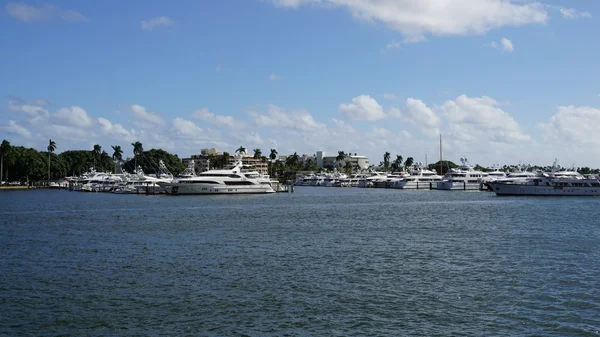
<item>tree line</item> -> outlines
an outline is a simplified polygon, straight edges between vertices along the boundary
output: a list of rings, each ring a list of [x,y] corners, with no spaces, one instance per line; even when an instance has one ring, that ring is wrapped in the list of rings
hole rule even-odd
[[[132,143],[134,157],[124,160],[122,147],[118,145],[111,146],[112,154],[107,153],[98,143],[90,150],[67,150],[58,154],[56,153],[57,143],[50,139],[46,151],[39,151],[35,149],[12,145],[8,140],[3,140],[0,146],[0,180],[9,182],[16,181],[22,183],[32,181],[54,181],[69,176],[80,175],[93,169],[97,171],[116,172],[119,166],[123,171],[132,172],[139,166],[147,174],[158,173],[158,163],[161,159],[167,168],[174,174],[181,172],[185,167],[180,158],[161,149],[152,149],[148,151],[144,151],[142,143],[138,142]]]

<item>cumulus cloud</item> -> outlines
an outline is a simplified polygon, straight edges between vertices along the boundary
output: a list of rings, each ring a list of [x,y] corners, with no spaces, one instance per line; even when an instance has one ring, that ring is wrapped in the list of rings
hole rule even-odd
[[[480,141],[485,140],[498,143],[513,143],[527,141],[531,139],[529,135],[525,134],[514,118],[500,108],[498,103],[493,99],[486,96],[471,98],[465,95],[461,95],[454,100],[448,100],[441,106],[441,110],[446,117],[453,137],[460,140],[469,141]]]
[[[296,131],[308,131],[317,132],[325,127],[324,124],[316,122],[313,117],[307,110],[301,109],[287,109],[270,103],[267,107],[266,112],[261,112],[254,109],[249,109],[246,111],[253,120],[256,125],[262,127],[273,127],[277,130]]]
[[[45,21],[53,19],[61,19],[70,22],[86,22],[91,20],[84,15],[74,10],[64,10],[52,5],[48,5],[37,7],[19,3],[8,3],[5,7],[6,12],[12,17],[20,21],[25,22]]]
[[[580,107],[569,105],[571,106],[560,106],[551,118],[549,122],[538,124],[543,131],[545,141],[555,143],[567,142],[571,145],[580,146],[587,144],[596,146],[600,145],[600,139],[595,136],[600,127],[600,109],[585,106]]]
[[[92,125],[93,121],[84,109],[78,106],[74,106],[72,107],[62,108],[57,111],[53,116],[60,124],[68,126],[73,126],[81,128],[86,128]]]
[[[395,100],[397,99],[396,95],[389,93],[384,93],[383,97],[385,98],[383,99],[391,100]]]
[[[196,118],[213,124],[218,126],[233,127],[242,128],[246,125],[241,121],[238,120],[231,116],[218,115],[209,111],[208,108],[204,107],[194,112],[193,115]]]
[[[160,126],[164,125],[164,121],[161,116],[157,113],[147,111],[145,107],[135,104],[130,107],[131,114],[134,118],[133,124],[137,126],[144,128],[150,128],[156,126]]]
[[[346,104],[340,104],[339,108],[341,112],[349,118],[353,120],[362,120],[373,121],[382,119],[386,117],[382,107],[378,103],[375,99],[368,95],[360,95],[352,99],[352,103]]]
[[[150,31],[154,29],[155,28],[162,26],[168,26],[172,24],[173,22],[169,17],[165,16],[161,16],[152,19],[139,21],[141,22],[140,23],[142,30],[146,31]]]
[[[414,98],[408,98],[404,109],[398,111],[399,118],[411,124],[419,129],[423,134],[431,137],[439,135],[440,131],[441,120],[440,119],[435,112],[422,101]]]
[[[8,106],[8,110],[14,112],[20,112],[28,115],[32,117],[44,116],[48,116],[49,112],[40,104],[33,104],[25,103],[21,102],[9,101]]]
[[[476,1],[468,0],[441,1],[435,0],[381,0],[377,1],[365,0],[324,0],[320,1],[294,0],[272,0],[277,6],[294,8],[308,4],[321,3],[330,7],[339,7],[347,9],[356,19],[371,22],[379,22],[409,38],[421,39],[427,34],[439,36],[476,34],[483,34],[492,29],[510,26],[515,27],[524,25],[545,23],[548,19],[548,14],[545,6],[537,2],[514,0],[480,0]]]
[[[31,132],[27,130],[27,129],[20,125],[15,121],[13,120],[9,120],[7,125],[4,125],[0,126],[0,130],[1,130],[9,134],[11,134],[22,137],[23,138],[28,138],[31,136]]]

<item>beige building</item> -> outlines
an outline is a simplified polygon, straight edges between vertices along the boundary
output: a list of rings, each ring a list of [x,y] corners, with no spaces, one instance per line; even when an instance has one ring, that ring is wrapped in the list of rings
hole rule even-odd
[[[189,158],[183,158],[182,160],[185,165],[189,165],[190,161],[194,160],[197,172],[203,172],[213,168],[210,162],[210,155],[222,155],[222,153],[217,151],[208,151],[206,155],[205,153],[193,155]],[[261,159],[263,158],[255,158],[249,155],[244,155],[242,158],[242,164],[250,166],[254,170],[262,174],[268,174],[268,162]],[[235,161],[234,157],[230,155],[228,162],[229,165],[233,165]],[[217,150],[213,148],[214,149],[202,149],[202,153],[205,150]]]

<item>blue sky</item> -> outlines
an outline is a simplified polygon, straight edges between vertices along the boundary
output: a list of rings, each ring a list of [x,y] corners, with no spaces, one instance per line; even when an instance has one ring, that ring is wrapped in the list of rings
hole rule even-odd
[[[160,147],[185,157],[209,146],[232,152],[236,147],[261,148],[264,154],[274,147],[282,154],[344,151],[368,155],[377,164],[385,151],[421,160],[437,161],[440,132],[444,140],[444,156],[457,163],[462,155],[481,165],[526,163],[550,165],[555,157],[565,166],[600,166],[600,84],[600,48],[595,42],[600,6],[598,1],[457,0],[445,2],[430,0],[225,0],[217,1],[104,1],[100,2],[58,1],[3,2],[0,16],[1,74],[0,138],[44,150],[49,137],[57,142],[59,151],[91,148],[96,142],[106,149],[120,144],[129,154],[132,142],[140,140],[145,148]]]

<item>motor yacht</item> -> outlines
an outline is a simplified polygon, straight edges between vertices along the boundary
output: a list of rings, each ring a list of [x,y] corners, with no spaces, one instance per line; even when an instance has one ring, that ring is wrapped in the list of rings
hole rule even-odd
[[[209,170],[196,175],[194,167],[194,162],[192,161],[182,176],[175,178],[168,182],[158,182],[157,184],[163,188],[167,194],[172,195],[207,194],[238,194],[261,193],[274,193],[275,191],[271,185],[271,181],[268,175],[263,175],[258,172],[247,169],[242,163],[241,156],[234,156],[235,160],[234,165],[228,168],[220,170]]]
[[[436,186],[437,182],[441,181],[442,176],[438,175],[433,171],[429,170],[424,167],[423,163],[419,162],[420,163],[416,163],[410,171],[410,175],[402,179],[395,182],[392,186],[392,188],[403,189],[429,189]]]
[[[441,190],[480,190],[489,177],[488,173],[477,170],[470,166],[467,158],[461,158],[461,164],[459,167],[451,169],[446,173],[442,179],[436,183],[436,189]]]

